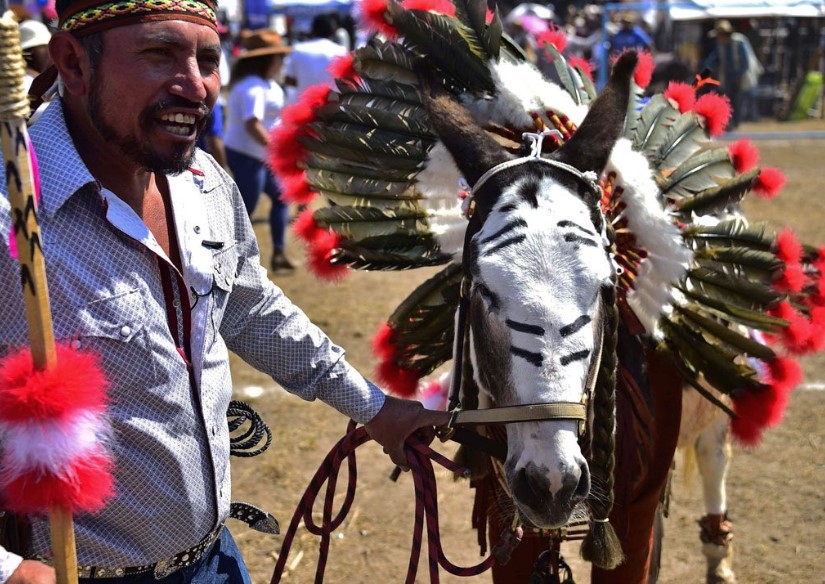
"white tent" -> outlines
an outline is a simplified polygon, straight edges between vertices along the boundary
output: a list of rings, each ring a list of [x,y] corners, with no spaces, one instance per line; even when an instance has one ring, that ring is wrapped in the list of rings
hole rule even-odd
[[[273,14],[281,14],[298,18],[302,18],[311,17],[323,13],[336,12],[340,14],[346,14],[352,9],[352,0],[269,0],[270,9]]]
[[[825,0],[687,0],[669,1],[669,16],[672,20],[677,21],[723,18],[775,17],[825,17]]]

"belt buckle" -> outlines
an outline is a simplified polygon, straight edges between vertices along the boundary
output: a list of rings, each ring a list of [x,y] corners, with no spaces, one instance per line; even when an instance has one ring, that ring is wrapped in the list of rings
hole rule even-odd
[[[174,558],[170,559],[162,560],[156,563],[153,572],[154,580],[161,580],[179,569],[180,566],[174,563]]]

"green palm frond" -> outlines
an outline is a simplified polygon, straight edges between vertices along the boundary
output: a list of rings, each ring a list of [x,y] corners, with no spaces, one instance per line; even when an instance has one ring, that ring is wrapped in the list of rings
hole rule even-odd
[[[367,105],[354,104],[350,101],[325,104],[314,111],[316,119],[331,123],[339,122],[362,126],[366,129],[378,128],[415,138],[424,138],[434,142],[436,138],[431,132],[426,112],[423,107],[414,106],[406,102],[397,102],[385,99],[376,98]],[[386,109],[382,108],[386,104]]]
[[[773,331],[790,325],[786,320],[766,314],[763,307],[752,308],[733,303],[730,296],[722,295],[718,297],[709,295],[698,289],[689,290],[683,286],[679,286],[679,291],[692,301],[702,305],[705,309],[721,318],[755,329],[765,331]]]
[[[769,347],[728,326],[718,319],[710,318],[702,314],[696,306],[690,307],[676,304],[674,308],[682,316],[685,323],[698,333],[704,336],[710,335],[738,352],[744,353],[766,362],[772,361],[776,356],[773,350]]]
[[[314,122],[308,126],[316,139],[329,145],[343,146],[351,149],[356,152],[400,158],[419,162],[425,160],[428,152],[434,143],[432,139],[416,137],[376,128],[370,129],[351,124],[339,122],[330,123]]]
[[[429,233],[428,218],[426,211],[417,205],[407,203],[391,208],[359,207],[350,207],[338,206],[319,208],[313,214],[316,223],[323,227],[331,229],[337,234],[360,243],[367,238],[383,235],[405,235],[418,237]]]
[[[420,169],[417,163],[410,166],[409,161],[402,160],[399,168],[389,165],[377,166],[375,161],[369,158],[364,162],[327,155],[319,152],[310,152],[304,165],[308,169],[326,170],[351,175],[358,178],[365,178],[381,180],[412,182]]]
[[[642,109],[633,127],[628,126],[626,136],[632,140],[634,150],[641,152],[647,152],[658,147],[664,139],[669,128],[681,114],[671,106],[667,99],[662,94],[655,94]]]
[[[704,132],[695,113],[691,112],[682,115],[669,125],[660,144],[649,154],[648,158],[655,167],[662,169],[676,167],[695,152],[706,140]]]
[[[749,302],[752,307],[761,306],[768,306],[782,299],[784,294],[760,282],[737,278],[719,271],[701,267],[689,269],[687,276],[688,282],[699,287],[705,287],[710,286],[723,291],[732,297],[745,299],[745,301],[736,303],[747,307]]]
[[[443,265],[453,258],[442,252],[436,240],[430,235],[391,234],[368,237],[358,240],[342,239],[334,253],[332,263],[347,264],[354,269],[391,271],[413,269],[429,266]]]
[[[463,272],[460,263],[452,262],[437,274],[420,285],[399,305],[390,317],[389,322],[395,332],[395,342],[402,360],[399,364],[407,368],[412,367],[426,375],[451,358],[454,333],[454,315],[458,303]]]
[[[693,212],[701,215],[724,211],[738,204],[750,189],[759,173],[759,169],[755,169],[733,177],[711,188],[707,188],[691,197],[685,197],[675,202],[676,209],[683,213]]]
[[[369,44],[354,51],[353,56],[353,67],[358,74],[371,79],[395,82],[414,86],[418,85],[418,79],[413,70],[413,55],[399,44],[373,40]]]
[[[775,236],[765,223],[760,223],[749,226],[744,219],[737,217],[722,221],[715,225],[689,225],[682,230],[682,238],[690,243],[697,244],[735,246],[749,247],[753,249],[770,250],[775,242]]]
[[[486,65],[488,57],[484,48],[472,30],[455,18],[433,13],[414,10],[405,10],[400,5],[390,2],[387,7],[394,24],[402,34],[406,47],[421,55],[426,55],[429,61],[434,64],[451,79],[458,93],[468,91],[480,93],[486,92],[491,93],[495,90],[491,74]]]
[[[405,101],[417,106],[421,106],[421,100],[419,91],[417,86],[402,83],[392,80],[370,79],[363,77],[356,79],[336,79],[336,85],[342,100],[344,96],[352,94],[365,94],[371,96],[378,96],[392,99],[398,101]]]
[[[392,200],[413,199],[420,198],[413,191],[411,181],[392,181],[373,178],[366,178],[354,176],[348,173],[342,173],[321,169],[308,168],[306,172],[306,181],[318,190],[329,191],[350,195],[367,197],[375,199],[388,199]]]
[[[694,370],[701,373],[710,385],[722,392],[730,395],[747,388],[754,389],[760,389],[765,386],[759,381],[757,372],[745,363],[737,362],[738,353],[717,345],[711,345],[704,340],[702,336],[684,325],[663,318],[662,326],[665,336],[677,349],[679,353]]]

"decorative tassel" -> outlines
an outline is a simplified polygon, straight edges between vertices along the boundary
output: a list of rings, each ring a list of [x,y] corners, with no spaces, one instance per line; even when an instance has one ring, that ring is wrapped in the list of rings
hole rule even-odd
[[[371,31],[383,34],[390,39],[394,39],[398,37],[398,30],[386,20],[387,12],[387,0],[361,0],[360,5],[361,23],[363,27]]]
[[[777,425],[783,418],[790,391],[802,381],[802,370],[798,363],[790,358],[777,358],[769,364],[769,371],[764,381],[769,385],[764,389],[755,391],[744,391],[739,395],[733,397],[733,407],[736,417],[731,420],[731,428],[733,436],[744,445],[753,447],[759,444],[765,428]]]
[[[753,191],[762,198],[767,199],[771,199],[778,195],[787,182],[785,175],[777,168],[762,168],[752,188]]]
[[[56,345],[56,367],[41,371],[34,369],[31,351],[26,348],[6,356],[0,363],[0,433],[3,437],[3,454],[0,475],[0,490],[3,494],[3,506],[8,510],[20,513],[43,513],[58,506],[72,513],[100,511],[114,492],[113,463],[103,444],[111,432],[104,418],[107,402],[107,383],[96,356],[90,353],[80,353],[62,345]]]
[[[567,45],[567,37],[565,32],[552,25],[551,28],[539,34],[536,39],[536,40],[540,47],[546,44],[554,46],[559,53],[563,53]]]
[[[313,187],[306,181],[306,172],[302,171],[300,173],[292,174],[288,174],[281,177],[281,185],[282,189],[281,196],[282,200],[287,203],[293,203],[301,205],[307,205],[315,198],[316,194],[312,189]]]
[[[720,136],[724,131],[731,117],[731,107],[729,99],[725,96],[715,93],[707,93],[699,98],[694,105],[693,110],[704,122],[703,126],[710,136]]]
[[[331,90],[328,84],[323,83],[311,86],[307,88],[301,93],[296,102],[284,108],[281,116],[283,124],[298,126],[303,126],[315,120],[315,110],[322,105],[326,104]],[[351,64],[352,60],[351,56],[347,55]]]
[[[652,78],[653,68],[654,68],[652,56],[649,51],[640,51],[637,53],[638,57],[638,62],[634,74],[634,81],[640,88],[644,89],[649,85]]]
[[[591,522],[589,531],[581,545],[580,552],[583,559],[604,570],[611,570],[621,564],[624,558],[620,542],[613,528],[608,519],[595,519]]]
[[[741,139],[731,144],[728,148],[731,163],[734,167],[737,173],[744,173],[756,167],[759,161],[759,150],[747,139]]]
[[[682,82],[670,82],[663,94],[673,107],[683,114],[693,109],[696,100],[695,95],[695,88],[689,84]]]
[[[584,59],[579,57],[572,56],[568,58],[568,64],[573,68],[579,72],[579,74],[584,76],[592,82],[593,80],[593,68],[590,62]]]
[[[360,78],[354,67],[354,62],[352,53],[347,53],[345,55],[335,58],[330,64],[327,70],[334,79],[351,79],[356,82],[360,82]]]
[[[391,392],[402,397],[408,398],[414,396],[417,390],[420,378],[417,372],[401,367],[391,360],[387,359],[382,361],[379,365],[376,371],[376,378],[382,383],[386,385]]]

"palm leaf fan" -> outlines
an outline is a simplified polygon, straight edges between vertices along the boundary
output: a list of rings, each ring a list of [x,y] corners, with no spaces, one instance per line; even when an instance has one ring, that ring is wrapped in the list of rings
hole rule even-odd
[[[404,39],[404,46],[416,54],[427,56],[429,62],[436,65],[445,76],[445,86],[455,93],[471,92],[476,93],[493,93],[495,89],[491,74],[486,64],[489,57],[475,33],[458,19],[440,14],[415,10],[406,10],[400,5],[390,1],[387,5],[387,10],[399,32]]]
[[[458,303],[463,272],[460,263],[450,263],[441,271],[417,287],[396,309],[374,338],[373,346],[381,361],[378,370],[378,378],[396,393],[409,396],[416,391],[419,380],[453,357],[454,315]]]

